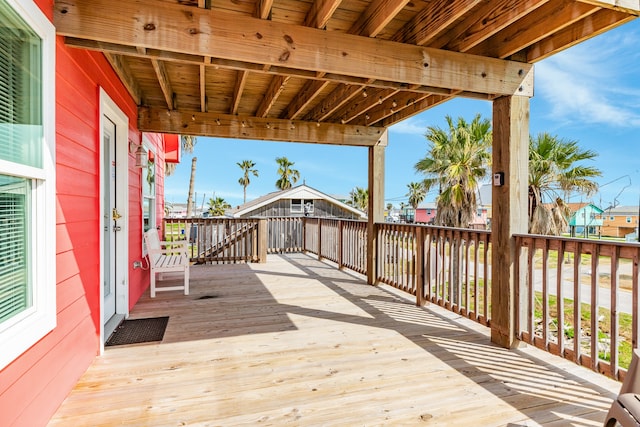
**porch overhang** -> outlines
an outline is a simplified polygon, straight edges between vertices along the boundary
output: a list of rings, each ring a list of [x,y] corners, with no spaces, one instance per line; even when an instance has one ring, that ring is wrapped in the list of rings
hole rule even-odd
[[[370,146],[378,144],[378,137],[387,127],[457,96],[492,100],[502,96],[533,96],[533,63],[638,16],[640,9],[637,0],[579,1],[554,2],[543,0],[485,2],[476,0],[436,1],[378,0],[356,2],[338,1],[291,2],[279,1],[210,2],[203,0],[140,0],[117,2],[106,0],[85,0],[79,3],[62,0],[55,3],[54,20],[58,34],[63,35],[67,45],[104,52],[140,109],[141,130],[222,137]]]

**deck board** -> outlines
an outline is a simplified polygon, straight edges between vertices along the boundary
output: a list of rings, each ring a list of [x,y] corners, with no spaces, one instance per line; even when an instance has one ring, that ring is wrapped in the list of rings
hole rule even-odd
[[[413,298],[386,286],[371,287],[359,276],[342,271],[302,254],[270,255],[267,264],[194,266],[191,271],[191,295],[168,291],[151,300],[146,294],[131,312],[131,318],[170,316],[163,343],[110,347],[97,358],[50,422],[51,426],[94,426],[103,425],[156,426],[194,425],[215,426],[249,425],[280,426],[356,425],[361,426],[389,425],[472,426],[601,425],[612,398],[616,395],[621,384],[560,358],[531,347],[508,350],[490,344],[488,328],[436,306],[416,307]]]

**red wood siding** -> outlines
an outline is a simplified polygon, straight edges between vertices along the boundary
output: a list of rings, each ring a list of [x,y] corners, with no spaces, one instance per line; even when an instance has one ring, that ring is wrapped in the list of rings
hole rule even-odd
[[[129,139],[140,142],[140,134],[137,128],[137,108],[102,54],[65,47],[62,39],[58,37],[56,55],[56,145],[57,205],[56,248],[57,258],[56,291],[57,325],[54,330],[0,372],[0,426],[44,426],[76,382],[99,352],[100,316],[100,202],[99,198],[100,186],[99,168],[100,148],[100,88],[103,88],[129,118]],[[133,261],[141,259],[142,238],[141,185],[141,170],[134,167],[135,161],[134,154],[129,154],[129,230],[130,306],[134,305],[148,286],[148,271],[131,269]],[[159,134],[149,138],[156,146],[158,172],[156,177],[159,223],[162,213],[164,169],[163,140]],[[48,17],[52,18],[53,0],[35,0]]]

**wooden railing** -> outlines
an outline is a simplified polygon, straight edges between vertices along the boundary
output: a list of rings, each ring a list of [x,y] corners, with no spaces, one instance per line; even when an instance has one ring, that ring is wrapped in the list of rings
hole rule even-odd
[[[385,223],[376,225],[378,234],[377,273],[377,280],[416,296],[417,304],[421,305],[428,301],[440,305],[488,326],[490,319],[490,279],[489,275],[490,251],[490,233],[486,231]]]
[[[267,224],[268,228],[267,235],[267,253],[279,253],[302,252],[303,246],[304,235],[302,218],[282,217],[267,218]]]
[[[517,308],[517,328],[520,339],[536,346],[617,379],[620,378],[621,368],[627,368],[631,358],[631,349],[638,346],[639,319],[638,294],[638,264],[640,257],[640,244],[528,235],[517,235],[516,239],[518,259],[515,270],[516,282],[520,291],[516,298]]]
[[[304,218],[304,251],[318,255],[319,259],[326,259],[337,263],[339,268],[348,268],[362,274],[366,274],[366,229],[367,223],[363,221],[314,218]]]

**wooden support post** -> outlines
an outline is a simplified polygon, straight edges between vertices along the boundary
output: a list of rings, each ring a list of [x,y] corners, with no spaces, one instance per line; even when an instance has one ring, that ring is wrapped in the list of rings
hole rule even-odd
[[[267,219],[260,219],[258,223],[258,251],[259,263],[267,263],[267,242],[268,226]]]
[[[517,346],[515,324],[515,271],[516,255],[514,234],[527,233],[528,227],[527,200],[528,178],[529,114],[529,98],[522,96],[502,96],[493,101],[493,159],[492,222],[491,301],[491,341],[508,349]]]
[[[375,286],[377,273],[376,267],[377,261],[377,231],[374,223],[384,222],[384,158],[388,137],[388,131],[385,130],[380,140],[380,144],[369,148],[368,163],[368,211],[367,234],[367,283]]]

